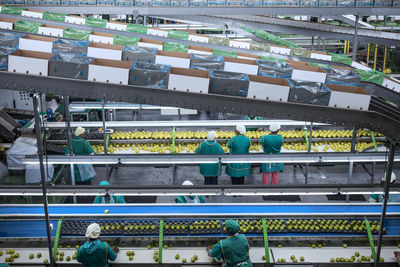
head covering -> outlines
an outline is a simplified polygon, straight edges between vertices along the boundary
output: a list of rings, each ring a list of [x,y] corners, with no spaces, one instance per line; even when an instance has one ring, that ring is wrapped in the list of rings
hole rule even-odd
[[[225,222],[225,226],[229,235],[233,235],[237,233],[238,233],[239,229],[239,225],[236,220],[228,220]]]
[[[246,129],[244,125],[242,124],[238,124],[236,127],[236,132],[237,130],[240,134],[244,134],[246,133]]]
[[[270,126],[270,128],[269,128],[271,132],[278,132],[276,131],[280,130],[281,127],[280,124],[276,123],[272,123]]]
[[[84,132],[85,134],[85,128],[81,127],[77,127],[74,133],[75,136],[79,136],[83,134]]]
[[[217,131],[211,131],[209,132],[208,133],[207,138],[210,142],[211,141],[215,140],[217,135],[216,132]]]
[[[393,183],[395,182],[396,178],[396,176],[394,172],[392,172],[391,177],[391,178],[390,182]],[[386,172],[385,171],[383,178],[382,176],[382,181],[383,183],[386,179]]]
[[[185,186],[193,186],[193,183],[191,181],[187,180],[183,182],[182,185]]]
[[[105,181],[102,181],[98,184],[101,186],[110,186],[111,184],[107,181],[103,180]]]
[[[99,224],[95,223],[91,223],[87,228],[86,233],[86,238],[95,239],[99,237],[100,233],[100,228]]]

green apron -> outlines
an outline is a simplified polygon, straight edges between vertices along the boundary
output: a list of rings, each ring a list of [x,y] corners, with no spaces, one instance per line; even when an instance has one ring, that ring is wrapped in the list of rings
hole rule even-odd
[[[263,147],[265,155],[266,154],[280,154],[283,141],[282,135],[265,135],[260,138],[259,142]],[[268,172],[283,171],[284,169],[284,164],[282,163],[263,163],[262,162],[260,171],[263,172]]]
[[[242,135],[238,135],[233,137],[228,141],[227,147],[231,149],[231,153],[232,155],[239,154],[249,154],[249,150],[251,143],[251,139],[246,136]],[[250,163],[228,163],[226,167],[226,174],[232,177],[245,177],[249,176],[250,172]]]
[[[214,141],[210,141],[208,140],[203,142],[197,147],[197,148],[195,152],[196,154],[201,155],[215,155],[224,154],[224,152],[221,146],[218,142]],[[221,163],[219,162],[220,163],[210,164],[200,164],[200,172],[203,176],[207,177],[211,177],[218,176],[221,174]]]
[[[74,137],[72,140],[72,148],[73,154],[78,155],[90,155],[94,153],[94,152],[89,142],[85,139],[81,137]],[[83,180],[81,174],[77,165],[78,164],[74,164],[74,171],[75,181],[78,182],[91,180],[94,178],[92,177],[85,177],[85,175],[83,175]],[[65,154],[69,154],[68,146],[68,144],[65,150]]]
[[[226,267],[252,267],[253,265],[249,258],[249,246],[245,235],[241,234],[236,234],[225,239],[221,240],[214,245],[211,251],[211,255],[219,260],[222,259]]]

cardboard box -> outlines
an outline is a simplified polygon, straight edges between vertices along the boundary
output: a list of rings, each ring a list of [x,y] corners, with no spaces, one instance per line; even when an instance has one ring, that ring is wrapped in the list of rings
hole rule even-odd
[[[349,109],[362,110],[368,110],[370,102],[371,97],[366,91],[359,87],[339,85],[335,84],[326,84],[327,88],[331,89],[331,94],[328,106],[339,108]]]
[[[204,35],[197,34],[191,33],[190,32],[188,39],[190,41],[192,41],[202,43],[208,43],[209,39],[208,36]]]
[[[256,61],[248,59],[236,58],[225,57],[224,71],[233,72],[239,72],[248,74],[257,75],[258,71],[258,65]]]
[[[391,78],[387,78],[385,77],[383,81],[382,86],[388,88],[389,90],[393,90],[399,93],[400,93],[400,82],[396,80]]]
[[[89,36],[89,41],[94,42],[108,44],[113,44],[114,39],[114,35],[112,34],[105,33],[99,32],[92,32]]]
[[[162,50],[163,48],[163,42],[153,40],[144,38],[143,38],[138,42],[138,46],[140,47],[144,47],[155,48],[159,50]]]
[[[171,67],[184,68],[189,68],[190,66],[190,55],[186,53],[182,53],[167,51],[158,51],[156,58],[155,63],[158,64],[170,65]]]
[[[149,28],[148,27],[147,34],[155,36],[168,37],[168,30],[164,30],[155,28]]]
[[[169,73],[171,68],[169,66],[149,63],[139,62],[133,62],[130,70],[129,77],[129,84],[132,85],[142,86],[146,86],[154,88],[167,88],[168,86]]]
[[[197,115],[198,111],[197,110],[189,109],[185,109],[181,108],[180,110],[180,114],[183,115]]]
[[[326,73],[320,68],[307,65],[304,65],[307,63],[293,63],[291,60],[289,63],[292,67],[293,69],[291,78],[295,80],[299,80],[310,81],[314,82],[325,83],[326,79]]]
[[[254,60],[261,59],[260,56],[252,54],[244,53],[239,52],[238,54],[237,52],[237,58],[246,59]]]
[[[86,21],[86,18],[78,16],[68,15],[70,16],[65,16],[65,18],[64,22],[69,23],[84,25]]]
[[[0,18],[0,29],[13,30],[13,24],[18,21],[17,20],[13,20],[2,18]]]
[[[8,71],[11,72],[33,75],[48,76],[48,63],[53,54],[49,53],[39,52],[23,50],[19,50],[9,55],[8,60]]]
[[[230,40],[229,42],[229,46],[231,47],[247,49],[250,49],[250,43],[243,41]]]
[[[289,94],[290,87],[286,80],[281,78],[265,77],[266,76],[249,75],[249,80],[250,80],[247,98],[264,100],[271,101],[283,102],[287,102]]]
[[[67,53],[59,53],[58,55],[54,55],[49,61],[49,71],[48,76],[53,76],[58,77],[78,79],[84,80],[88,80],[88,73],[89,65],[93,58],[90,58],[81,56],[69,57],[69,54],[66,58],[62,55]]]
[[[195,46],[189,46],[188,52],[189,54],[194,53],[192,54],[197,54],[212,55],[213,54],[213,50],[210,48],[201,47]]]
[[[91,81],[107,83],[121,84],[128,85],[129,73],[130,67],[132,62],[102,59],[97,58],[92,61],[89,65],[89,69],[88,80]]]
[[[237,73],[221,71],[212,71],[210,75],[210,80],[209,93],[215,94],[219,94],[233,96],[238,96],[247,97],[248,93],[249,79],[247,74],[241,73]]]
[[[88,47],[88,51],[87,56],[90,57],[105,59],[114,60],[121,60],[122,56],[122,52],[123,46],[113,45],[109,44],[91,43]]]
[[[290,48],[283,47],[279,46],[275,46],[271,45],[270,48],[270,52],[273,53],[286,55],[290,55]]]
[[[33,51],[51,53],[52,51],[53,43],[58,39],[49,37],[33,35],[26,35],[24,36],[19,38],[19,49],[24,50],[29,50]]]
[[[43,13],[45,12],[32,10],[26,9],[28,10],[22,10],[22,11],[21,15],[23,16],[35,18],[42,19],[43,17]]]
[[[155,63],[155,61],[158,50],[154,48],[143,47],[131,46],[125,46],[122,53],[122,60],[129,61],[142,62],[151,63]]]
[[[209,89],[210,77],[209,72],[204,70],[191,69],[177,68],[171,68],[171,71],[169,77],[168,89],[170,90],[188,92],[199,93],[203,93],[207,94]]]
[[[106,28],[116,30],[122,31],[126,31],[127,27],[127,24],[125,23],[120,22],[116,21],[111,21],[106,23]]]
[[[298,80],[289,79],[287,80],[290,85],[290,90],[288,100],[288,102],[300,103],[317,105],[328,106],[329,103],[331,90],[324,84],[314,82]]]
[[[332,61],[332,56],[329,54],[321,52],[316,51],[312,51],[310,57],[310,58],[314,59],[318,59],[328,61]]]
[[[55,26],[47,25],[42,25],[44,26],[40,26],[38,30],[38,34],[52,36],[57,37],[61,37],[63,36],[63,32],[65,28]]]

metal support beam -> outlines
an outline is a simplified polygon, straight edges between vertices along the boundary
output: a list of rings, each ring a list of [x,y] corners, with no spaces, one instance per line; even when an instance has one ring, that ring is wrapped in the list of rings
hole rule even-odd
[[[360,16],[356,15],[355,25],[353,41],[352,59],[354,61],[356,61],[356,59],[358,48],[357,31],[358,33],[358,23],[359,17]]]
[[[39,113],[40,115],[39,106],[39,99],[41,99],[38,94],[34,94],[32,98],[33,98],[33,106],[35,118],[35,127],[37,142],[38,151],[38,155],[40,167],[41,180],[43,200],[44,206],[45,216],[46,230],[48,245],[50,261],[50,266],[55,266],[54,257],[53,259],[52,242],[50,224],[48,207],[47,192],[46,176],[43,163],[43,151],[41,133],[41,127]]]
[[[378,44],[375,44],[374,47],[375,47],[374,52],[374,62],[373,69],[376,70],[377,57],[378,49]]]
[[[69,96],[65,94],[64,99],[64,106],[65,116],[67,135],[68,154],[68,157],[72,157],[73,153],[72,142],[72,135],[71,124],[70,105]],[[71,185],[75,185],[75,173],[74,164],[70,164],[69,166],[70,168]],[[73,199],[73,203],[76,204],[78,199],[74,195]]]

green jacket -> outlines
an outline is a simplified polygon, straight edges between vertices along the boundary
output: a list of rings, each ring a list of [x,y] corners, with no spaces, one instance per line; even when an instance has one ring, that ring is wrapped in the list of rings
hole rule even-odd
[[[249,154],[249,150],[251,143],[251,139],[246,136],[242,135],[238,135],[233,137],[228,141],[227,147],[231,149],[231,153],[232,155],[239,154]],[[250,163],[228,163],[226,167],[226,174],[232,177],[245,177],[249,175],[250,173]]]
[[[214,245],[211,251],[211,255],[219,260],[222,259],[226,266],[227,267],[251,267],[253,266],[249,258],[249,245],[246,238],[244,234],[236,234],[225,239],[221,240]]]
[[[78,155],[91,155],[94,153],[93,149],[90,144],[90,142],[85,139],[81,137],[77,137],[75,136],[72,140],[72,148],[73,154]],[[74,171],[75,181],[77,182],[81,182],[82,178],[78,168],[77,164],[74,164]],[[68,144],[65,150],[65,154],[69,154]],[[93,177],[86,177],[85,181],[93,179]]]
[[[277,134],[279,135],[265,135],[261,137],[259,141],[262,146],[263,146],[264,152],[266,154],[280,154],[283,141],[282,135]],[[284,164],[282,163],[263,163],[262,162],[260,171],[263,172],[268,172],[283,171],[284,169]]]
[[[111,199],[108,203],[104,200],[105,202],[103,203],[103,196],[97,196],[94,201],[93,204],[121,204],[126,204],[125,200],[123,196],[112,196],[113,200],[112,202]]]
[[[224,154],[224,152],[221,146],[218,142],[206,140],[199,145],[196,150],[195,153],[199,155],[213,155]],[[221,162],[214,164],[200,164],[200,172],[203,176],[207,177],[211,177],[218,176],[221,174]]]
[[[262,117],[257,117],[259,116],[254,117],[254,119],[250,118],[250,116],[246,115],[244,119],[247,120],[262,120]],[[246,128],[246,131],[256,131],[259,129],[257,128]]]
[[[203,196],[178,196],[175,200],[175,202],[179,204],[188,203],[196,204],[197,203],[205,203],[205,200]]]
[[[113,261],[117,258],[117,254],[115,253],[107,242],[102,242],[98,239],[94,241],[86,241],[84,245],[82,245],[78,251],[76,258],[78,262],[82,263],[82,267],[108,267],[108,260]]]

